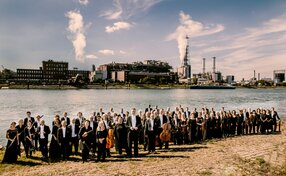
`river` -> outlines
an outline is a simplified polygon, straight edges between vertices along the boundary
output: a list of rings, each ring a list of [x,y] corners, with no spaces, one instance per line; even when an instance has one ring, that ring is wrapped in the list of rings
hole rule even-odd
[[[153,105],[157,105],[161,108],[165,108],[169,107],[173,110],[176,106],[181,105],[184,107],[189,107],[191,111],[195,107],[199,108],[206,106],[209,108],[214,107],[217,111],[223,106],[228,110],[243,108],[268,108],[275,107],[281,118],[286,117],[286,89],[246,89],[224,90],[201,90],[179,89],[168,89],[164,90],[154,89],[117,89],[99,90],[95,89],[77,90],[6,90],[0,90],[0,145],[6,145],[5,132],[9,127],[10,123],[26,116],[26,111],[32,111],[32,116],[43,115],[47,125],[51,126],[52,120],[55,114],[62,115],[64,111],[68,111],[69,117],[75,117],[78,111],[83,112],[84,117],[89,117],[95,111],[101,107],[107,112],[111,106],[118,113],[122,107],[125,111],[129,111],[132,106],[144,110],[149,104]]]

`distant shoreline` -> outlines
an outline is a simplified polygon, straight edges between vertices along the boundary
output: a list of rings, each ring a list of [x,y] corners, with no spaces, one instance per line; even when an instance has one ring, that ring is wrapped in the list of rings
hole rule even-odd
[[[164,84],[160,85],[150,84],[129,84],[131,85],[125,84],[109,84],[106,86],[103,84],[91,84],[80,87],[73,86],[67,85],[29,85],[29,88],[28,87],[27,85],[13,85],[7,86],[9,85],[2,84],[0,87],[1,90],[9,89],[30,89],[49,90],[68,90],[89,89],[189,89],[191,85],[175,84]],[[238,86],[235,88],[240,89],[277,89],[286,88],[285,86],[280,86],[276,87],[270,86],[252,86],[250,87]]]

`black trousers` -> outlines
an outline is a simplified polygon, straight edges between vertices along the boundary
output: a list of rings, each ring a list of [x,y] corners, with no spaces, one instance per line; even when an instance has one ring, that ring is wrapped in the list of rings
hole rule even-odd
[[[48,146],[47,148],[48,140],[46,139],[39,139],[40,149],[41,152],[43,157],[47,158],[48,156]]]
[[[21,143],[22,143],[25,148],[26,144],[25,141],[22,137],[22,140],[21,138],[19,139],[18,152],[19,157],[21,154],[21,149],[20,151]]]
[[[79,140],[78,137],[72,137],[71,140],[71,145],[70,150],[72,154],[72,147],[74,147],[74,154],[77,155],[78,153]]]
[[[69,141],[66,139],[64,139],[61,144],[61,154],[63,159],[67,159],[69,157],[70,153],[70,148]]]
[[[38,150],[39,139],[39,135],[37,134],[35,134],[34,142],[35,148],[35,150]]]
[[[98,142],[97,147],[97,161],[100,161],[101,158],[103,162],[104,160],[105,162],[106,154],[106,140],[102,140],[104,141],[102,143]]]
[[[153,151],[154,153],[155,149],[155,145],[156,135],[154,131],[148,131],[148,150],[149,152]]]
[[[132,155],[132,143],[134,143],[134,156],[137,157],[138,157],[138,146],[139,136],[139,132],[137,131],[129,131],[128,134],[128,147],[129,151],[128,153],[130,158]]]
[[[29,155],[32,156],[33,145],[31,140],[30,142],[30,140],[26,138],[25,144],[24,149],[25,147],[25,153],[27,158]]]

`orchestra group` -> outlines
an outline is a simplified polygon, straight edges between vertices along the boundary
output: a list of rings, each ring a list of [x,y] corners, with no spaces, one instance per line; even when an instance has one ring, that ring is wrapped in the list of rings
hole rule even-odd
[[[111,107],[109,112],[104,112],[101,107],[98,112],[94,112],[89,118],[84,118],[83,113],[79,112],[75,118],[69,118],[66,111],[62,117],[55,115],[51,128],[45,124],[44,117],[39,115],[35,118],[31,116],[31,112],[27,111],[27,117],[16,122],[12,122],[6,133],[6,137],[8,140],[2,163],[14,163],[21,154],[21,145],[23,145],[25,150],[25,154],[27,158],[32,157],[33,153],[37,150],[41,151],[42,157],[53,161],[68,160],[71,155],[81,155],[83,163],[93,158],[97,161],[105,161],[105,157],[111,157],[110,149],[114,147],[116,151],[120,156],[133,157],[138,157],[138,144],[142,145],[142,148],[149,153],[155,153],[155,149],[169,148],[169,143],[176,145],[200,143],[208,139],[217,138],[223,138],[242,135],[257,134],[267,134],[275,132],[280,132],[281,121],[277,113],[274,108],[268,109],[259,108],[254,110],[246,109],[227,111],[223,106],[220,111],[215,111],[214,108],[209,109],[205,107],[200,110],[195,109],[191,112],[187,107],[177,106],[173,112],[170,108],[164,109],[149,106],[143,111],[134,109],[124,112],[122,108],[120,113],[116,113]],[[122,155],[124,151],[127,155]]]

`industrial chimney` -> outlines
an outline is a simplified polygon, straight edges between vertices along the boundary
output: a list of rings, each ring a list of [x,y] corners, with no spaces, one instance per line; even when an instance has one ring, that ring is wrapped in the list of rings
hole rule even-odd
[[[215,73],[216,69],[216,57],[213,57],[213,73]]]
[[[207,59],[203,58],[203,76],[205,73],[205,60]]]

